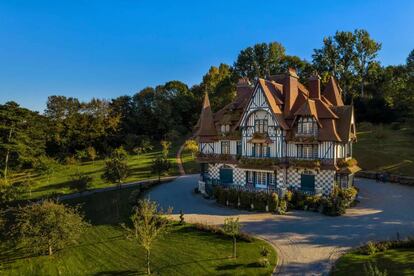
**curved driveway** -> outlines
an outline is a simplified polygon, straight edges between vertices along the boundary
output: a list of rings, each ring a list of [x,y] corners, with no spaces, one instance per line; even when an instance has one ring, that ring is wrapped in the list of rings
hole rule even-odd
[[[339,217],[328,217],[317,213],[301,211],[293,211],[283,216],[264,213],[247,212],[218,206],[214,201],[205,199],[193,193],[194,188],[197,182],[198,175],[188,175],[180,177],[173,181],[154,188],[149,195],[151,199],[157,201],[165,208],[170,206],[174,208],[174,213],[184,212],[186,221],[219,224],[223,223],[225,217],[232,216],[238,216],[243,223],[244,230],[267,240],[275,245],[279,252],[280,263],[278,269],[280,275],[313,275],[328,274],[331,265],[342,252],[371,240],[394,239],[398,236],[403,237],[414,234],[414,187],[403,186],[398,184],[382,183],[364,179],[357,179],[356,184],[360,189],[360,202],[357,207],[348,210],[346,215]]]

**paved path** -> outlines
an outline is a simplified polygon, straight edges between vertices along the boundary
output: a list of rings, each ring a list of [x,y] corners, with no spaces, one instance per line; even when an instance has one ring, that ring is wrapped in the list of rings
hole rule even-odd
[[[175,215],[183,210],[186,221],[219,224],[223,223],[225,217],[232,216],[239,216],[244,225],[244,230],[267,240],[278,248],[280,260],[278,271],[281,275],[323,275],[329,272],[331,264],[345,251],[370,240],[389,239],[395,239],[398,232],[401,237],[409,235],[414,236],[414,188],[391,183],[377,183],[371,180],[357,179],[356,184],[360,189],[360,197],[361,203],[356,207],[348,210],[346,215],[339,217],[328,217],[317,213],[301,211],[293,211],[284,216],[261,213],[255,213],[226,208],[216,205],[214,201],[204,199],[199,195],[192,193],[198,178],[197,174],[180,177],[173,181],[154,188],[149,195],[152,200],[156,200],[164,207],[173,207]]]

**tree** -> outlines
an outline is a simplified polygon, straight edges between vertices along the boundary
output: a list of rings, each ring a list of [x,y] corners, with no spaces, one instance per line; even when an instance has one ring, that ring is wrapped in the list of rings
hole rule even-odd
[[[162,140],[160,143],[162,147],[162,155],[163,159],[168,159],[169,152],[171,147],[171,143],[170,141]]]
[[[3,178],[7,181],[10,169],[15,169],[28,168],[32,167],[38,157],[44,153],[45,147],[45,118],[37,113],[21,107],[16,102],[8,102],[5,104],[0,106],[0,165],[3,169],[2,172]]]
[[[160,156],[157,157],[157,158],[153,160],[151,168],[153,173],[156,173],[158,176],[158,182],[161,182],[161,175],[169,170],[171,166],[171,164],[169,160],[164,158]]]
[[[381,48],[381,44],[374,41],[366,30],[358,30],[358,29],[354,31],[355,41],[355,50],[356,54],[355,63],[355,68],[358,74],[360,81],[360,93],[361,97],[365,97],[364,90],[364,86],[367,75],[370,68],[375,61],[378,52]]]
[[[406,60],[406,64],[408,72],[409,72],[410,77],[414,77],[414,48],[409,54]]]
[[[233,80],[233,74],[232,70],[230,66],[222,63],[218,67],[214,66],[211,66],[208,72],[203,77],[202,83],[200,84],[200,88],[203,92],[203,95],[206,91],[209,95],[212,108],[216,111],[220,109],[232,101],[236,95],[235,83]],[[201,106],[202,95],[198,95],[199,99],[199,104],[192,106],[198,107],[198,109],[192,111],[198,113]]]
[[[110,159],[106,160],[105,163],[105,167],[104,172],[102,176],[105,180],[116,183],[118,184],[120,189],[122,183],[124,179],[126,179],[129,173],[129,168],[127,162],[127,155],[126,151],[122,148],[118,148],[112,152]]]
[[[21,185],[19,185],[13,181],[2,179],[0,179],[0,207],[4,207],[5,206],[9,203],[15,200],[19,197],[19,195],[23,193],[23,188],[25,188]]]
[[[198,145],[196,141],[192,139],[193,140],[187,140],[185,143],[185,149],[190,152],[192,153],[192,157],[194,158],[194,156],[198,151]]]
[[[58,166],[58,164],[54,159],[43,155],[38,158],[36,163],[35,164],[35,169],[37,172],[47,176],[47,184],[50,184],[50,177],[51,177]]]
[[[66,245],[76,241],[88,225],[80,213],[78,208],[66,206],[64,204],[48,200],[42,202],[31,204],[18,208],[16,216],[16,223],[13,227],[13,232],[20,243],[28,249],[36,253],[48,253],[49,257],[55,250],[64,248]]]
[[[381,47],[381,44],[374,41],[366,30],[357,29],[353,32],[337,31],[334,36],[325,37],[323,41],[323,47],[319,49],[314,49],[313,60],[313,66],[318,70],[321,75],[330,75],[336,78],[343,90],[346,97],[354,98],[354,96],[359,94],[364,96],[364,85],[371,69],[375,68],[377,54]],[[355,92],[359,90],[359,93]]]
[[[151,274],[150,262],[151,252],[154,243],[160,236],[164,234],[168,231],[169,221],[167,215],[171,213],[171,208],[166,214],[159,210],[157,203],[151,201],[147,199],[139,200],[139,201],[137,206],[133,208],[133,213],[131,217],[132,229],[130,229],[124,226],[130,234],[129,236],[137,241],[139,245],[145,249],[146,253],[146,262],[147,274]]]
[[[256,44],[241,51],[238,56],[234,66],[235,73],[240,77],[247,77],[252,80],[259,77],[263,78],[270,75],[280,73],[282,61],[285,55],[285,49],[280,43],[276,42],[272,42],[267,44],[265,43]]]
[[[97,157],[97,153],[94,147],[90,146],[86,149],[86,150],[89,161],[90,159],[93,163],[94,161]]]
[[[327,72],[330,75],[335,77],[340,83],[346,97],[350,91],[349,90],[355,79],[353,75],[352,67],[356,57],[354,49],[355,42],[355,38],[352,32],[337,31],[333,37],[331,36],[324,38],[323,42],[324,46],[320,49],[314,49],[313,59],[313,63],[316,69],[321,73]]]
[[[239,218],[226,218],[224,222],[223,229],[224,233],[232,237],[233,241],[233,258],[237,258],[236,245],[237,236],[240,234],[241,225],[239,221]]]

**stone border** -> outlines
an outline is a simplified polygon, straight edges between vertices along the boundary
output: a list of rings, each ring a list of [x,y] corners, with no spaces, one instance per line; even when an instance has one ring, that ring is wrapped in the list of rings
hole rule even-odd
[[[388,182],[397,183],[410,186],[414,186],[414,177],[391,174],[385,172],[371,171],[360,171],[355,174],[356,177],[372,179],[380,181],[379,176],[383,175],[381,182]]]

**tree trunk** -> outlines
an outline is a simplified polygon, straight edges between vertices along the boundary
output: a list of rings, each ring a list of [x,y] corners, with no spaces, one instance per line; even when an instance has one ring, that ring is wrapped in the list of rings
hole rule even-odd
[[[49,240],[48,250],[49,254],[49,256],[53,255],[52,245],[51,244]]]
[[[4,178],[7,182],[8,166],[10,152],[10,149],[8,147],[5,159],[4,177]],[[10,143],[13,131],[13,127],[12,126],[9,132],[8,141],[8,143]]]
[[[233,236],[233,258],[237,258],[236,247],[236,236]]]
[[[361,81],[360,88],[361,94],[361,98],[364,98],[365,94],[364,96],[364,78],[362,78]]]
[[[147,270],[147,274],[149,275],[151,274],[150,265],[150,250],[147,250],[146,252],[146,256]]]

